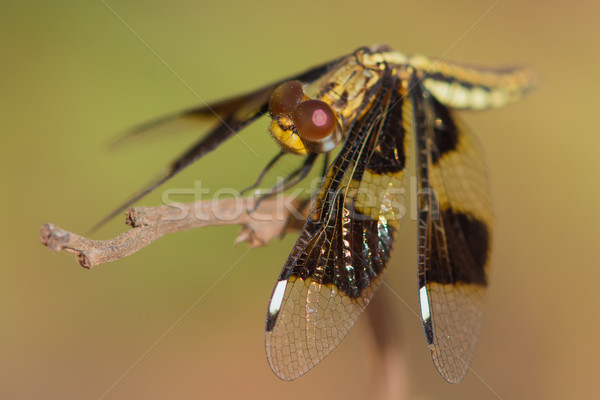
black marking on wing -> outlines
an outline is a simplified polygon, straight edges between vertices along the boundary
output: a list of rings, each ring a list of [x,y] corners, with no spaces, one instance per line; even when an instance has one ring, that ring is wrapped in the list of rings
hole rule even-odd
[[[392,226],[374,220],[370,217],[343,205],[345,198],[340,194],[336,199],[336,203],[333,208],[334,215],[330,215],[331,221],[326,226],[313,232],[314,239],[308,243],[303,253],[299,254],[303,259],[291,264],[285,274],[280,275],[279,280],[288,279],[292,276],[304,280],[318,277],[318,282],[325,285],[332,284],[346,296],[353,298],[359,298],[363,290],[369,286],[374,278],[380,276],[386,268],[390,251],[394,242],[396,231]],[[347,230],[348,234],[342,234],[341,229]],[[271,318],[273,325],[276,318]]]
[[[440,210],[440,220],[443,221],[446,243],[441,243],[441,238],[432,234],[430,247],[431,251],[430,264],[424,275],[427,282],[434,282],[442,284],[448,284],[471,283],[481,285],[487,285],[487,279],[485,267],[488,259],[490,237],[487,226],[481,221],[471,215],[450,209]],[[444,250],[444,246],[447,247],[447,254],[441,254]]]
[[[402,118],[402,107],[404,98],[395,93],[394,98],[388,116],[385,121],[383,130],[386,134],[386,140],[382,140],[378,142],[371,155],[367,168],[374,173],[379,174],[392,174],[404,170],[406,165],[405,142],[405,132]]]
[[[364,174],[373,169],[401,171],[405,161],[402,157],[389,157],[388,153],[380,151],[382,144],[396,139],[391,137],[402,133],[392,125],[399,122],[394,104],[401,99],[399,80],[386,69],[368,97],[368,110],[350,127],[347,139],[331,167],[316,199],[308,219],[279,277],[270,302],[266,320],[266,349],[269,362],[274,372],[282,379],[294,379],[302,375],[318,363],[340,343],[368,303],[378,287],[389,260],[396,232],[397,221],[391,222],[357,211],[361,206],[350,186],[362,181]]]
[[[434,140],[437,151],[432,153],[432,163],[437,164],[440,158],[445,154],[456,150],[459,138],[458,139],[459,132],[447,108],[434,98],[432,96],[431,100],[434,116]]]

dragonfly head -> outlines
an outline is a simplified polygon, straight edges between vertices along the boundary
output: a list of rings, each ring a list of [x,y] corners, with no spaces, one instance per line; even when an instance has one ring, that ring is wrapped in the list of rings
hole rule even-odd
[[[270,132],[281,147],[285,150],[295,154],[302,155],[309,153],[322,153],[330,151],[338,145],[342,138],[342,130],[338,117],[330,105],[320,100],[311,99],[305,94],[301,81],[294,80],[281,83],[273,92],[269,100],[269,110],[272,120],[270,127]]]

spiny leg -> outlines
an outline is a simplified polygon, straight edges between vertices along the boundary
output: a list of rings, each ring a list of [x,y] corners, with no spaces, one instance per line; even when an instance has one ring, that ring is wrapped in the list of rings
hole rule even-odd
[[[249,191],[254,189],[259,186],[266,175],[271,169],[286,153],[286,152],[282,150],[274,157],[268,163],[261,172],[255,182],[255,183],[240,191],[240,195],[242,196]]]
[[[276,194],[281,193],[297,184],[298,183],[308,176],[313,166],[318,155],[317,153],[311,153],[306,157],[302,166],[288,175],[280,182],[269,189],[258,198],[253,208],[248,212],[250,213],[256,210],[262,201]]]

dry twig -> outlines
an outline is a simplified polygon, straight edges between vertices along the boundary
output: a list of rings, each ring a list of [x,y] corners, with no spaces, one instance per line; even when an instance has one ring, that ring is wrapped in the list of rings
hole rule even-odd
[[[87,268],[122,258],[135,253],[166,234],[202,227],[222,225],[241,225],[242,229],[235,243],[246,241],[251,248],[266,245],[269,241],[284,234],[288,231],[300,229],[309,210],[309,203],[285,197],[268,199],[262,202],[256,211],[247,211],[253,209],[252,199],[249,205],[247,199],[234,198],[215,201],[204,200],[195,203],[166,205],[154,207],[140,207],[130,208],[126,213],[126,223],[133,228],[114,238],[106,240],[92,240],[65,230],[51,223],[43,224],[40,229],[40,241],[53,252],[64,251],[74,255],[81,266]]]

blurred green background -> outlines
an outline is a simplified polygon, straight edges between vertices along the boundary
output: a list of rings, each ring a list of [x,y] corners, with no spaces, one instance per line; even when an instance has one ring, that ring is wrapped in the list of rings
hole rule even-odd
[[[598,397],[600,317],[599,280],[600,137],[597,126],[600,60],[600,5],[593,1],[472,1],[287,2],[107,1],[114,12],[102,1],[6,1],[0,4],[0,85],[2,221],[0,299],[0,398],[4,399],[323,398],[367,399],[370,388],[369,333],[363,320],[329,358],[297,382],[282,382],[268,369],[263,346],[265,308],[275,279],[294,242],[293,236],[248,253],[246,245],[232,246],[237,227],[219,227],[166,236],[135,256],[88,271],[80,268],[68,254],[51,254],[38,243],[38,227],[48,221],[82,233],[154,174],[197,136],[179,135],[152,141],[109,153],[105,145],[123,129],[156,116],[201,103],[194,93],[208,101],[245,91],[372,43],[386,43],[402,52],[426,54],[486,65],[529,65],[539,73],[540,87],[524,100],[504,109],[462,115],[487,148],[495,202],[496,224],[489,307],[473,370],[460,385],[448,385],[434,370],[418,319],[399,301],[394,305],[402,336],[407,397],[418,399],[585,399]],[[276,151],[262,120],[243,135],[259,157],[235,139],[163,187],[190,187],[197,178],[209,187],[244,187]],[[386,282],[415,310],[417,303],[414,224],[406,224],[409,234],[397,247]],[[119,218],[100,231],[96,238],[108,238],[126,229]],[[140,203],[147,205],[160,204],[160,190]]]

